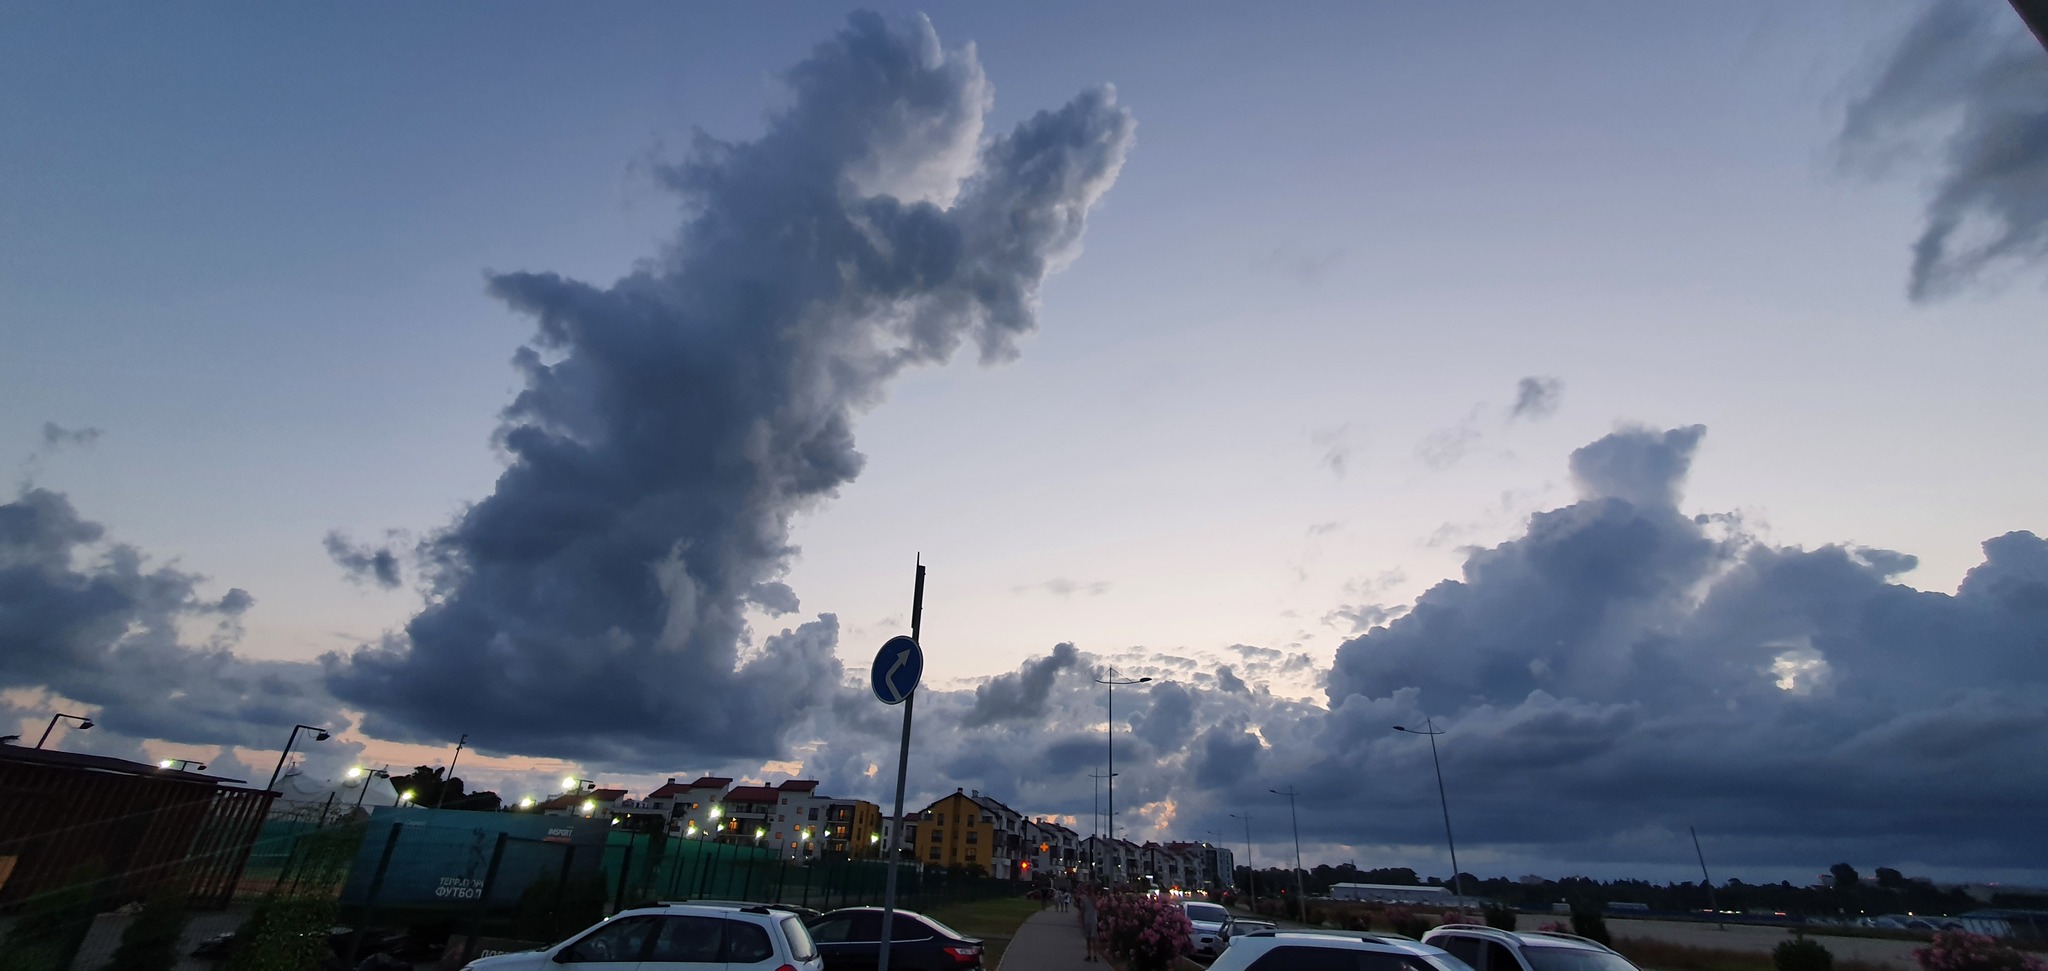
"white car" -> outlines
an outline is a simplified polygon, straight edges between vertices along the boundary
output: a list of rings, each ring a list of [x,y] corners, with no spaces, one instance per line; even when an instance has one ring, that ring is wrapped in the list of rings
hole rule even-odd
[[[465,966],[464,971],[545,971],[559,964],[588,964],[598,971],[608,966],[614,971],[823,971],[823,960],[799,917],[789,912],[762,906],[689,904],[670,904],[623,911],[551,947],[519,953],[479,958]]]
[[[1424,943],[1396,935],[1365,932],[1309,931],[1259,931],[1231,938],[1228,949],[1211,966],[1210,971],[1473,971],[1470,967],[1444,951]]]
[[[1479,971],[1642,971],[1618,953],[1592,939],[1564,933],[1507,931],[1483,925],[1446,924],[1424,934],[1423,942],[1445,949]]]
[[[1222,906],[1214,903],[1198,901],[1182,901],[1181,906],[1191,925],[1190,944],[1197,956],[1213,957],[1220,954],[1227,944],[1226,929],[1233,919],[1231,913]]]

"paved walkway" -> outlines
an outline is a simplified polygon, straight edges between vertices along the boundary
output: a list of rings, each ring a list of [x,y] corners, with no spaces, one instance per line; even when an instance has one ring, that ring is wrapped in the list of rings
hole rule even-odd
[[[1063,914],[1055,909],[1047,909],[1031,915],[1019,928],[1004,954],[998,971],[1109,971],[1106,963],[1084,961],[1085,949],[1076,913],[1071,910]]]

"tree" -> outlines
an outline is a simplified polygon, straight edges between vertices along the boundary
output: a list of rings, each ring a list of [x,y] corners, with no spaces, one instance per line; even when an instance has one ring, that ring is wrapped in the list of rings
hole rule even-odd
[[[412,803],[419,806],[493,812],[501,808],[502,800],[494,791],[466,792],[461,777],[444,778],[445,768],[417,766],[409,775],[392,777],[390,781],[398,792],[413,792]]]
[[[1838,863],[1829,868],[1833,877],[1835,888],[1839,890],[1848,890],[1858,887],[1861,881],[1858,872],[1850,865],[1846,863]]]
[[[1904,887],[1906,882],[1899,870],[1887,867],[1880,867],[1875,870],[1875,879],[1878,887],[1886,889],[1898,889]]]

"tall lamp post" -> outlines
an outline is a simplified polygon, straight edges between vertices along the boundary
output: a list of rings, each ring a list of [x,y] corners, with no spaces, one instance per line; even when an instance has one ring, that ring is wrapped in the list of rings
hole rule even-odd
[[[90,717],[61,713],[53,714],[46,728],[35,747],[37,749],[42,749],[54,728],[60,719],[70,719],[78,721],[80,730],[89,730],[94,727],[94,723]]]
[[[466,743],[467,737],[465,732],[460,738],[452,757],[448,768],[437,791],[435,803],[435,809],[440,809],[445,801],[446,791],[454,777],[455,766]]]
[[[1290,812],[1295,848],[1295,872],[1297,888],[1297,900],[1298,914],[1305,917],[1306,911],[1306,898],[1303,883],[1303,872],[1301,863],[1298,822],[1295,807],[1295,800],[1299,793],[1291,785],[1288,791],[1268,790],[1274,794],[1283,795],[1289,799]]]
[[[345,775],[350,779],[360,779],[358,796],[355,802],[355,809],[360,807],[372,779],[379,778],[389,779],[388,764],[379,770],[367,770],[359,766],[350,768]]]
[[[207,764],[187,759],[162,759],[158,764],[160,769],[175,769],[179,771],[189,771],[194,772],[203,771]]]
[[[1393,726],[1396,731],[1428,737],[1439,790],[1440,800],[1453,871],[1453,881],[1454,893],[1460,898],[1458,906],[1463,909],[1462,882],[1455,852],[1455,846],[1435,738],[1445,732],[1434,729],[1433,720],[1426,718],[1425,730],[1415,730],[1400,726]]]
[[[287,758],[296,740],[297,735],[301,730],[315,732],[315,741],[326,741],[332,736],[329,731],[317,727],[300,724],[294,726],[292,732],[265,789],[274,791],[276,782],[281,773]]]
[[[1116,670],[1112,667],[1107,669],[1108,678],[1096,678],[1095,682],[1107,686],[1107,701],[1106,732],[1108,744],[1108,786],[1107,811],[1111,842],[1115,843],[1114,778],[1116,774],[1114,770],[1113,717],[1113,688],[1118,685],[1131,685],[1152,682],[1151,676],[1134,679],[1118,679]],[[1123,855],[1119,852],[1119,865]]]
[[[1253,862],[1252,844],[1250,826],[1250,817],[1248,813],[1244,814],[1230,813],[1229,817],[1240,820],[1244,823],[1247,852],[1247,870],[1250,900],[1253,906],[1251,909],[1256,913],[1256,871]]]

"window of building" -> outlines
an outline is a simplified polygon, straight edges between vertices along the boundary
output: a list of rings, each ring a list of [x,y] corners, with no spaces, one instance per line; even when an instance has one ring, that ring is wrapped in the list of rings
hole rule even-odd
[[[968,849],[965,854],[965,860],[970,863],[977,861],[977,852],[972,849]]]
[[[934,860],[939,860],[941,857],[941,852],[939,847],[935,845],[929,849],[929,859]]]
[[[966,838],[966,842],[971,845],[978,844],[978,831],[968,831]]]
[[[815,822],[818,818],[818,810],[814,807],[809,810],[809,819]]]

